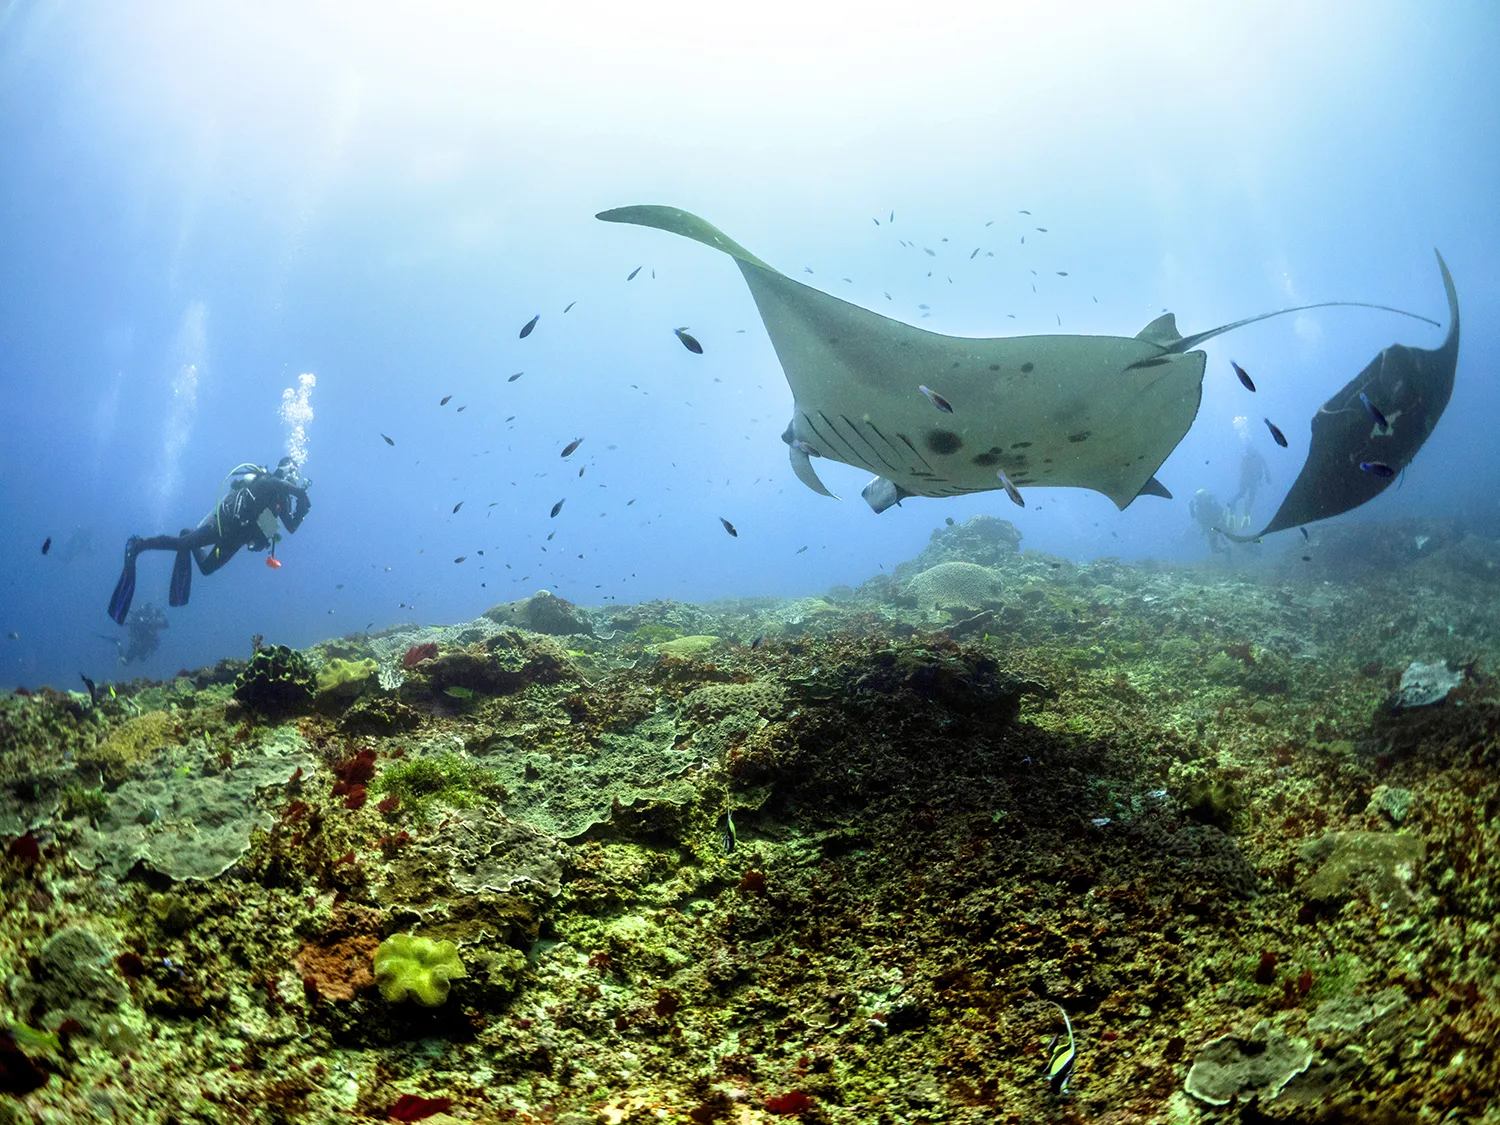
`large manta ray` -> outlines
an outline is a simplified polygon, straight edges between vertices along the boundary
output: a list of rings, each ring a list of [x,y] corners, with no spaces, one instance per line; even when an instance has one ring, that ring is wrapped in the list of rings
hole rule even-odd
[[[777,271],[701,218],[676,208],[644,204],[601,212],[600,220],[659,228],[703,243],[734,257],[751,291],[793,393],[795,411],[784,435],[794,472],[809,488],[829,497],[810,460],[824,456],[877,474],[862,494],[877,513],[909,496],[942,497],[1007,488],[1015,500],[1026,485],[1083,487],[1105,494],[1122,510],[1141,494],[1171,496],[1153,475],[1189,429],[1199,407],[1206,355],[1195,346],[1221,333],[1276,315],[1332,305],[1354,305],[1415,316],[1384,306],[1332,301],[1267,313],[1184,337],[1168,312],[1131,337],[1056,335],[985,339],[949,337],[904,324],[823,293]]]
[[[1440,252],[1437,256],[1449,309],[1449,328],[1443,345],[1433,350],[1394,344],[1386,348],[1355,377],[1320,407],[1311,422],[1311,441],[1306,461],[1290,491],[1267,526],[1254,536],[1229,536],[1238,541],[1250,541],[1266,534],[1337,515],[1357,507],[1379,495],[1410,462],[1432,432],[1451,397],[1460,340],[1460,315],[1455,285]],[[1385,419],[1383,427],[1365,404],[1366,400]]]

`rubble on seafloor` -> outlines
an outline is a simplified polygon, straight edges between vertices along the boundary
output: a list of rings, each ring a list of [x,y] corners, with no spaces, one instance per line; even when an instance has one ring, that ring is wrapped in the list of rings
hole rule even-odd
[[[578,607],[545,592],[452,627],[406,625],[295,650],[273,645],[166,683],[134,682],[89,696],[43,689],[0,698],[0,1123],[442,1121],[600,1123],[1360,1122],[1499,1121],[1500,697],[1500,574],[1492,544],[1451,528],[1320,531],[1319,543],[1341,568],[1271,558],[1243,568],[1072,562],[1026,551],[1008,522],[979,517],[938,531],[922,556],[867,584],[814,598]],[[1068,1083],[1048,1083],[1049,1042],[1063,1030],[1054,1003],[1068,1014],[1076,1054]]]

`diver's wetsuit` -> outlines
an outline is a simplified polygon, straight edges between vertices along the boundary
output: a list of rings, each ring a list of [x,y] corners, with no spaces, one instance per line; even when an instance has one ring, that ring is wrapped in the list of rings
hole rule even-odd
[[[126,545],[124,566],[107,611],[117,623],[124,624],[135,590],[136,557],[144,550],[176,551],[168,605],[183,606],[189,601],[192,562],[196,560],[200,572],[207,575],[222,567],[242,547],[257,551],[270,548],[269,531],[261,525],[262,516],[269,516],[269,527],[279,519],[289,533],[295,532],[310,509],[306,483],[285,460],[273,474],[262,469],[234,481],[231,489],[195,529],[185,529],[177,536],[130,537]]]

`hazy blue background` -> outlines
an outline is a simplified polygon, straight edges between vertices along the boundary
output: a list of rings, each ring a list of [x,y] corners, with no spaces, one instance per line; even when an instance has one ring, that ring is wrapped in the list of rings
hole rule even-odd
[[[914,554],[943,519],[988,511],[1016,521],[1030,546],[1073,556],[1202,556],[1185,508],[1196,487],[1233,493],[1239,454],[1231,418],[1246,412],[1275,476],[1258,507],[1268,517],[1300,465],[1314,406],[1392,341],[1434,347],[1442,330],[1364,310],[1333,310],[1274,321],[1213,341],[1198,424],[1159,474],[1177,500],[1142,499],[1122,514],[1094,493],[1031,488],[1022,513],[999,491],[962,501],[914,500],[876,517],[857,496],[865,474],[819,462],[842,504],[812,494],[792,477],[781,440],[791,397],[744,284],[729,260],[689,241],[592,219],[605,207],[656,201],[692,209],[788,273],[872,308],[950,334],[1134,333],[1167,306],[1185,333],[1288,304],[1339,298],[1395,304],[1447,320],[1432,248],[1441,246],[1455,275],[1466,318],[1457,386],[1448,414],[1404,482],[1354,518],[1428,512],[1496,513],[1496,304],[1500,239],[1500,8],[1491,3],[1151,4],[860,5],[854,20],[818,3],[759,3],[720,17],[703,2],[598,6],[394,4],[14,3],[0,9],[0,623],[0,683],[77,685],[76,676],[161,675],[248,651],[251,633],[299,645],[375,623],[460,620],[544,586],[579,602],[811,592],[861,580]],[[307,465],[314,509],[273,572],[248,552],[195,586],[150,663],[118,669],[105,609],[126,537],[196,525],[236,461],[276,462],[287,437],[277,409],[302,372],[315,374]],[[165,604],[170,557],[144,556],[136,602]],[[1261,393],[1248,396],[1229,373],[1231,355],[1256,375]],[[1258,419],[1278,419],[1293,447],[1274,448]],[[707,351],[691,356],[670,332],[687,324]],[[77,528],[92,536],[92,554],[61,549]],[[897,238],[942,248],[936,262]]]

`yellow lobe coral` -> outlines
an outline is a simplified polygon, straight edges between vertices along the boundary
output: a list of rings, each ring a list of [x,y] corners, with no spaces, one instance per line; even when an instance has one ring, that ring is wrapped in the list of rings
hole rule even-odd
[[[318,673],[317,686],[320,693],[337,692],[342,695],[355,695],[379,669],[373,658],[353,661],[336,658],[327,663]]]
[[[397,1003],[409,998],[424,1006],[438,1007],[447,999],[451,980],[468,976],[456,947],[451,941],[436,941],[418,936],[396,934],[388,938],[376,949],[373,959],[374,976],[383,996],[388,1002]]]

